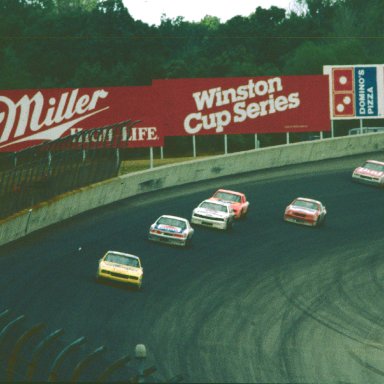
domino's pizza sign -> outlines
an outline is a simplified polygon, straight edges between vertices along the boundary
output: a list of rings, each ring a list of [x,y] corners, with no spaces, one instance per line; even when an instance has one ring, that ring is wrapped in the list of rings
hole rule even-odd
[[[330,115],[332,119],[341,119],[382,118],[384,110],[384,101],[383,96],[384,92],[383,73],[383,65],[356,65],[354,66],[324,66],[324,74],[329,76],[330,110]]]
[[[355,103],[356,111],[356,115],[360,117],[376,117],[378,114],[377,82],[377,72],[376,67],[357,67],[354,69],[355,85],[355,91],[356,99]]]

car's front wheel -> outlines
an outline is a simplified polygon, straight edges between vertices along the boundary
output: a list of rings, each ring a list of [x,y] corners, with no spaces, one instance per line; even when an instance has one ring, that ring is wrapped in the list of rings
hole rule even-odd
[[[246,211],[242,211],[240,218],[242,219],[246,219],[248,212],[248,210],[244,210]]]
[[[226,228],[224,228],[228,231],[231,230],[233,226],[233,222],[232,220],[228,220],[226,226]]]

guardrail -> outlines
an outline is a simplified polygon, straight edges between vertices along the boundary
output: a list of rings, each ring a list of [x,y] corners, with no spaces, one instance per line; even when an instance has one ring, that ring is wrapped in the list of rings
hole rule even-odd
[[[130,197],[148,192],[189,183],[254,171],[290,165],[317,161],[377,151],[384,149],[384,133],[374,133],[356,136],[350,136],[277,146],[223,155],[160,167],[121,176],[67,193],[18,213],[0,222],[0,246],[22,237],[32,232],[69,218],[86,211]]]

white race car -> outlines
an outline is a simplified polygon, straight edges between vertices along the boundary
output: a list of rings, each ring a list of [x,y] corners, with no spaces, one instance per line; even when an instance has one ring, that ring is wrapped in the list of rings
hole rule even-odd
[[[230,203],[216,200],[212,199],[207,199],[200,203],[199,206],[194,209],[192,213],[191,223],[200,225],[210,227],[226,230],[231,229],[235,215]]]
[[[160,242],[165,242],[171,244],[185,246],[189,244],[193,235],[194,231],[187,219],[175,216],[167,215],[162,215],[150,226],[148,238],[150,240]]]
[[[370,184],[379,186],[384,187],[384,162],[373,160],[367,160],[362,166],[358,167],[354,170],[352,174],[352,178],[354,181],[358,181],[362,183]]]

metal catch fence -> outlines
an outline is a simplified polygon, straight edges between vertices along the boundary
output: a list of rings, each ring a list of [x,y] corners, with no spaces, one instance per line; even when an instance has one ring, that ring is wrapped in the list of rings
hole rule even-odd
[[[0,219],[64,193],[93,183],[117,176],[121,164],[120,150],[128,146],[129,131],[137,121],[126,120],[112,125],[92,129],[82,130],[72,135],[31,147],[21,151],[4,154],[0,157]]]
[[[106,345],[92,346],[92,341],[83,336],[72,340],[66,337],[64,328],[52,330],[43,322],[34,324],[28,321],[27,316],[14,314],[11,310],[7,309],[0,312],[0,382],[67,382],[76,383],[80,382],[105,383],[115,382],[136,383],[175,383],[185,380],[180,374],[169,379],[165,379],[158,375],[156,367],[147,365],[147,352],[144,344],[138,344],[127,354],[114,356]]]

